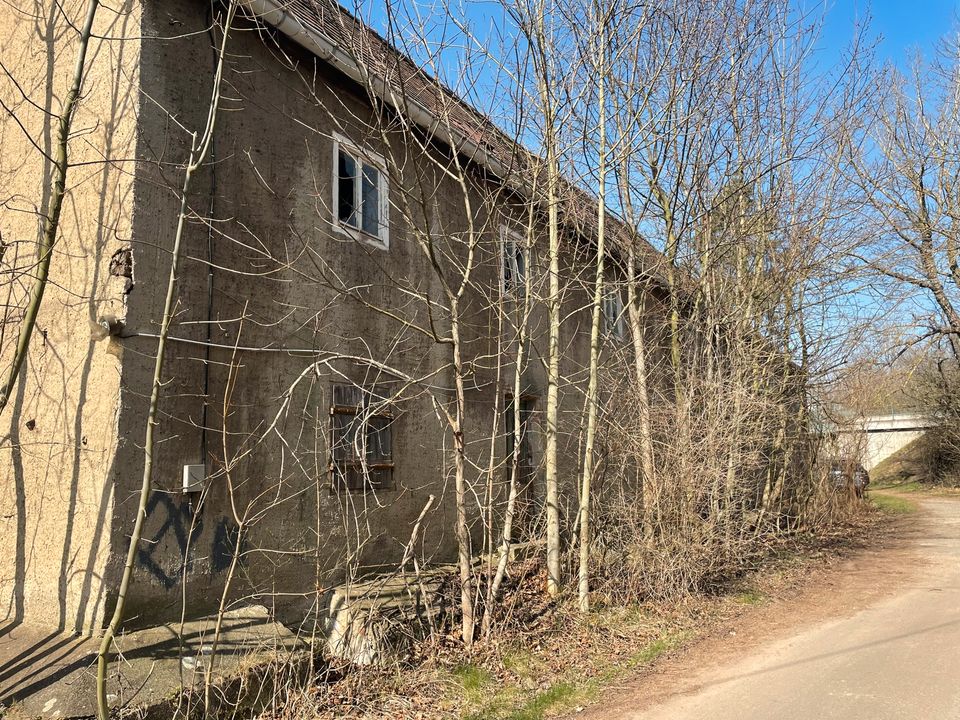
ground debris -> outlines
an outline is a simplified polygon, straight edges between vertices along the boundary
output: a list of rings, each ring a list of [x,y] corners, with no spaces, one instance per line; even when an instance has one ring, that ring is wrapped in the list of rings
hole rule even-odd
[[[659,599],[622,606],[597,596],[595,609],[585,617],[577,611],[574,597],[549,598],[545,592],[545,574],[540,557],[516,562],[503,585],[500,600],[494,607],[490,641],[481,637],[472,649],[466,651],[459,640],[457,612],[451,610],[439,618],[435,632],[414,645],[402,659],[387,667],[358,667],[348,663],[328,664],[311,685],[292,694],[267,717],[271,720],[300,720],[306,718],[360,718],[367,720],[394,718],[539,718],[584,707],[600,688],[633,675],[696,639],[717,632],[739,639],[742,621],[754,606],[790,596],[816,572],[831,568],[852,552],[884,542],[893,520],[866,506],[829,529],[815,535],[798,530],[790,535],[768,539],[737,575],[712,584],[709,592],[685,595],[670,601]],[[460,585],[453,573],[439,587],[448,607],[455,607]],[[483,595],[484,576],[478,594]]]

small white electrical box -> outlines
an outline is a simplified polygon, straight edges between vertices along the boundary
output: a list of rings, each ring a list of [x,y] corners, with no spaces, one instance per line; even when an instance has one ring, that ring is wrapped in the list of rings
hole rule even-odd
[[[183,493],[195,493],[203,490],[205,477],[205,465],[201,464],[187,464],[183,466],[182,489]]]

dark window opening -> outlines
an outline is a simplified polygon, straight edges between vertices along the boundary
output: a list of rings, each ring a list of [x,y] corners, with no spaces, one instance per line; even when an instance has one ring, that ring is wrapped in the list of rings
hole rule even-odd
[[[385,243],[385,219],[381,217],[382,211],[381,195],[383,178],[380,169],[351,153],[344,147],[338,145],[337,158],[337,216],[340,224],[372,236]]]
[[[605,294],[603,298],[602,309],[602,313],[604,324],[604,330],[607,335],[617,340],[623,340],[626,334],[624,313],[624,309],[620,293],[616,288],[611,288]]]
[[[356,160],[341,149],[339,153],[338,168],[338,217],[340,222],[346,225],[356,227]]]
[[[520,294],[526,291],[526,274],[525,261],[522,244],[512,232],[506,232],[503,236],[503,282],[504,292],[510,294]]]
[[[388,386],[379,385],[368,388],[347,384],[334,384],[331,411],[331,456],[330,469],[333,488],[337,490],[358,491],[373,491],[394,489],[394,471],[392,434],[395,418],[389,403],[390,394]]]

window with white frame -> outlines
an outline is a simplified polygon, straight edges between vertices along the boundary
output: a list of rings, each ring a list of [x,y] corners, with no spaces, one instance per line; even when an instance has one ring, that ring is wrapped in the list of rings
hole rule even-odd
[[[334,151],[333,206],[334,226],[352,236],[385,249],[389,247],[388,188],[384,161],[378,156],[368,152],[362,152],[349,144],[343,137],[334,136]]]
[[[524,252],[523,238],[516,232],[503,227],[501,231],[502,273],[502,286],[505,294],[523,295],[526,291],[526,266]]]
[[[608,288],[604,295],[602,310],[605,333],[612,338],[620,340],[624,338],[626,332],[624,314],[624,309],[620,293],[618,288]]]

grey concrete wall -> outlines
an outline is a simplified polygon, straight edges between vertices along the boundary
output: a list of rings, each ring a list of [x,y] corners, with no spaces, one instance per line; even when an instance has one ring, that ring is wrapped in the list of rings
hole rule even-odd
[[[927,429],[916,429],[914,430],[902,430],[883,432],[866,432],[863,466],[869,471],[894,454],[922,436]]]
[[[431,188],[428,214],[447,267],[465,263],[463,232],[468,229],[461,188],[394,133],[385,147],[364,92],[290,42],[267,40],[246,24],[235,30],[215,149],[216,162],[199,174],[190,204],[205,216],[214,195],[212,228],[197,220],[188,224],[174,337],[205,340],[207,312],[213,318],[212,341],[226,347],[212,350],[208,364],[203,346],[174,341],[166,367],[155,486],[130,599],[130,625],[179,614],[184,595],[191,614],[211,609],[219,602],[239,520],[246,516],[242,563],[230,597],[275,605],[283,616],[295,617],[316,602],[319,592],[353,573],[398,562],[415,520],[431,493],[437,497],[436,509],[427,517],[418,553],[436,562],[454,558],[451,434],[439,418],[433,401],[451,397],[450,349],[406,325],[429,326],[426,301],[445,304],[441,285],[397,206],[391,212],[391,248],[385,252],[345,238],[331,229],[332,134],[338,133],[385,156],[393,169],[391,200],[399,207],[403,188],[414,195],[419,172]],[[143,43],[141,73],[149,98],[141,101],[133,234],[137,272],[146,279],[130,297],[123,369],[114,526],[111,538],[110,578],[117,578],[133,518],[142,465],[141,446],[155,340],[145,336],[158,328],[177,206],[178,167],[188,152],[186,129],[200,129],[205,118],[213,58],[201,2],[181,0],[144,5],[143,35],[179,37]],[[395,491],[347,495],[331,490],[327,470],[330,384],[341,374],[359,382],[369,370],[343,359],[314,367],[309,355],[229,350],[232,346],[309,348],[324,357],[335,354],[367,356],[429,381],[406,392],[394,431]],[[482,491],[495,395],[513,385],[509,367],[503,368],[497,391],[497,314],[488,306],[499,285],[499,213],[509,206],[491,198],[497,189],[476,179],[470,190],[477,226],[484,235],[464,313],[465,356],[473,370],[468,378],[467,435],[471,482]],[[587,295],[574,287],[565,298],[565,376],[581,382],[587,357]],[[582,393],[568,389],[562,407],[563,482],[576,481]],[[545,400],[546,324],[541,308],[534,322],[533,355],[524,390]],[[211,477],[203,500],[179,492],[181,465],[206,461]],[[212,305],[208,311],[208,241],[213,257]],[[208,402],[205,440],[201,422],[205,382]],[[473,521],[478,551],[483,528]],[[272,432],[263,433],[287,402]],[[224,408],[225,387],[231,382],[230,404]],[[534,445],[542,449],[542,432],[535,432]],[[371,309],[370,305],[390,310],[394,318]],[[235,465],[223,459],[245,453]],[[433,318],[444,334],[449,323]]]
[[[860,459],[865,468],[869,471],[894,454],[922,436],[929,429],[936,426],[935,421],[921,414],[904,412],[898,413],[873,415],[860,418],[850,427],[839,434],[839,445],[843,454]]]

